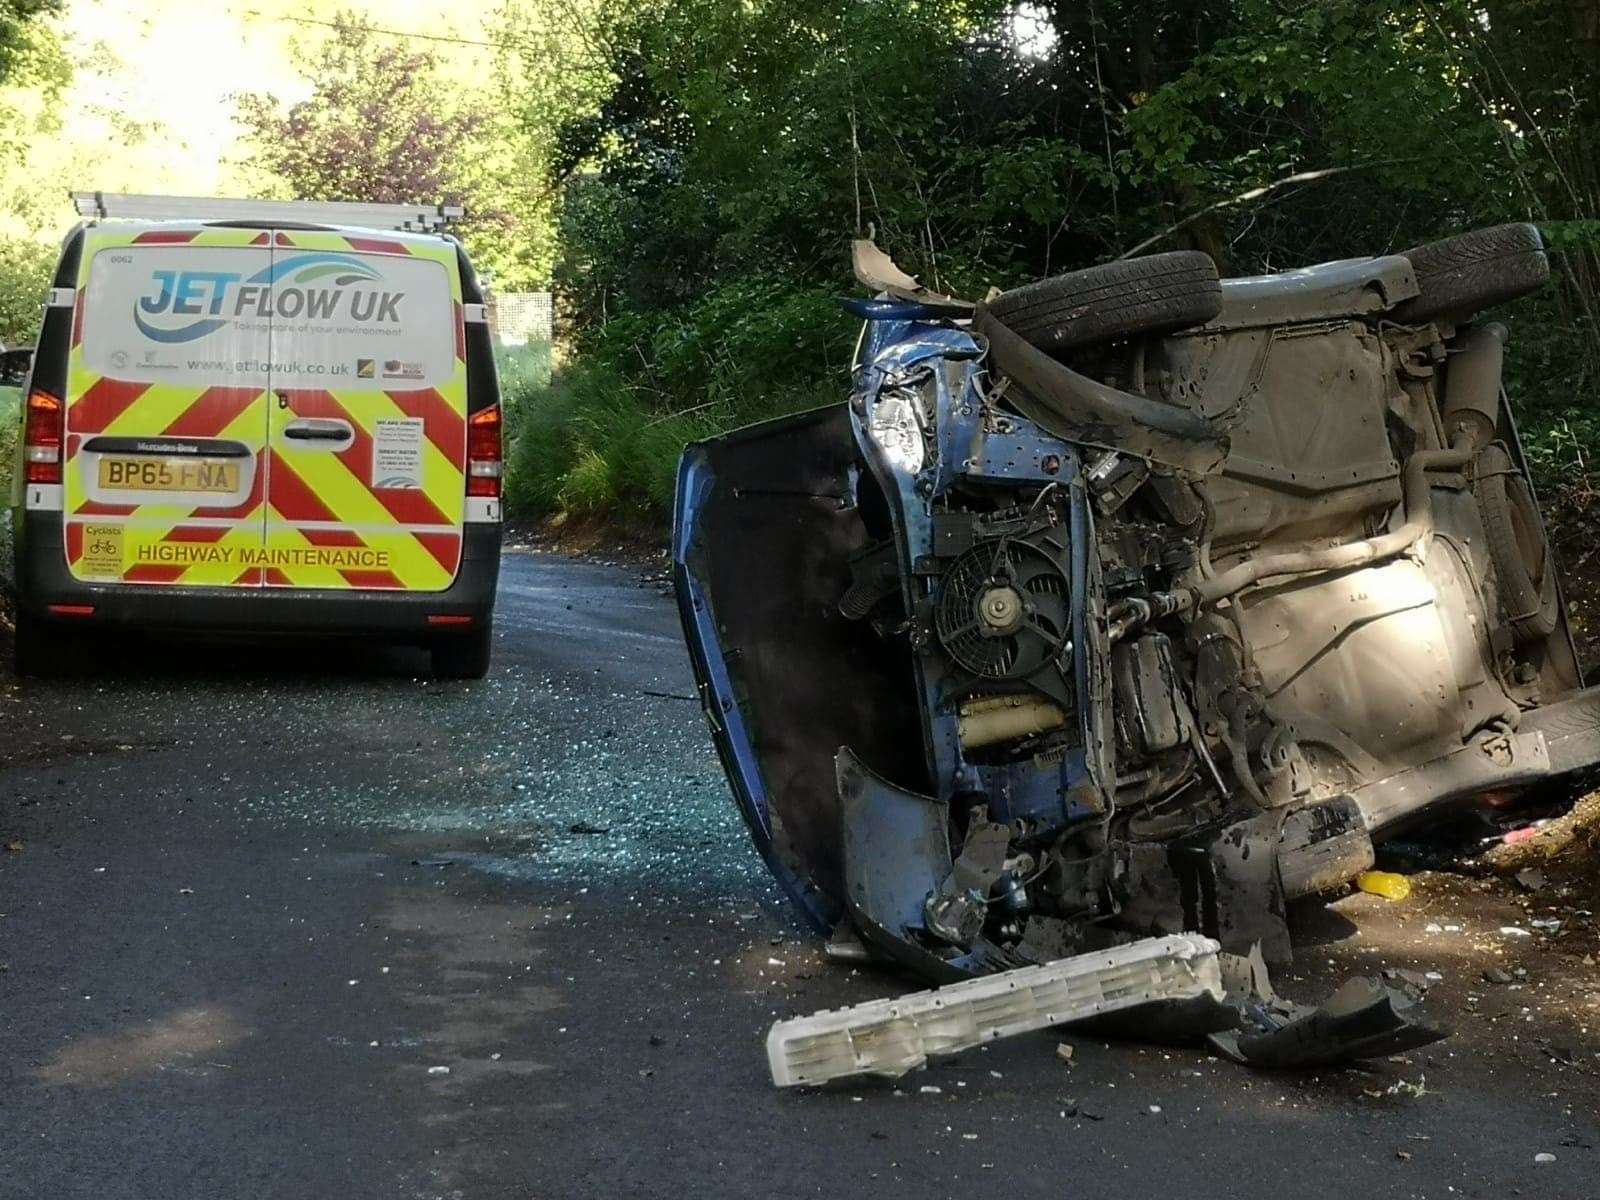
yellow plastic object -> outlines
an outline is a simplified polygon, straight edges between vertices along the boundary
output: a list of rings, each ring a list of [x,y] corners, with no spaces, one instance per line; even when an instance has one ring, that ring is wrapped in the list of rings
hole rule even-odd
[[[1409,879],[1405,876],[1389,872],[1377,871],[1366,871],[1356,877],[1356,885],[1361,891],[1395,901],[1405,900],[1410,896],[1412,888]]]

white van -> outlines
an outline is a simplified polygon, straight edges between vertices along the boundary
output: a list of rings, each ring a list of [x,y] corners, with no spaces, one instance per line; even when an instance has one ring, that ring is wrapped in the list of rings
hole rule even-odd
[[[427,645],[441,677],[480,677],[487,671],[501,538],[501,405],[482,291],[460,243],[439,231],[440,209],[95,196],[78,198],[88,216],[65,240],[27,387],[15,494],[19,672],[47,669],[55,659],[55,641],[66,629],[110,626],[373,636]]]

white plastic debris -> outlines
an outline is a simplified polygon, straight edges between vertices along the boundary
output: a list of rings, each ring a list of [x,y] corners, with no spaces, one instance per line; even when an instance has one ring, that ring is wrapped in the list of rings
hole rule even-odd
[[[815,1085],[833,1079],[865,1074],[897,1077],[925,1065],[929,1056],[954,1053],[997,1039],[1158,1001],[1181,1001],[1208,995],[1220,1001],[1224,995],[1216,941],[1186,934],[1150,939],[1045,964],[972,979],[944,987],[775,1023],[766,1045],[773,1082],[779,1086]]]

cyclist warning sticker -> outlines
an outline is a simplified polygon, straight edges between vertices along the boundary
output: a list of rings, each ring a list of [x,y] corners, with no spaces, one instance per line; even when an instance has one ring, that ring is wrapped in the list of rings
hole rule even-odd
[[[83,575],[90,577],[120,579],[123,571],[124,531],[120,524],[85,524],[83,528],[83,550],[80,568]]]
[[[376,420],[372,454],[372,487],[376,489],[418,489],[422,487],[424,424],[423,418],[389,418]]]

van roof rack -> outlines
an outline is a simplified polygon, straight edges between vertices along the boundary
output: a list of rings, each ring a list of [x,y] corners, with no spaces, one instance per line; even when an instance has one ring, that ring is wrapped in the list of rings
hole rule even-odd
[[[326,202],[79,192],[71,194],[80,216],[117,219],[230,221],[340,225],[376,229],[436,232],[465,217],[462,205],[433,204],[386,204],[355,202]]]

